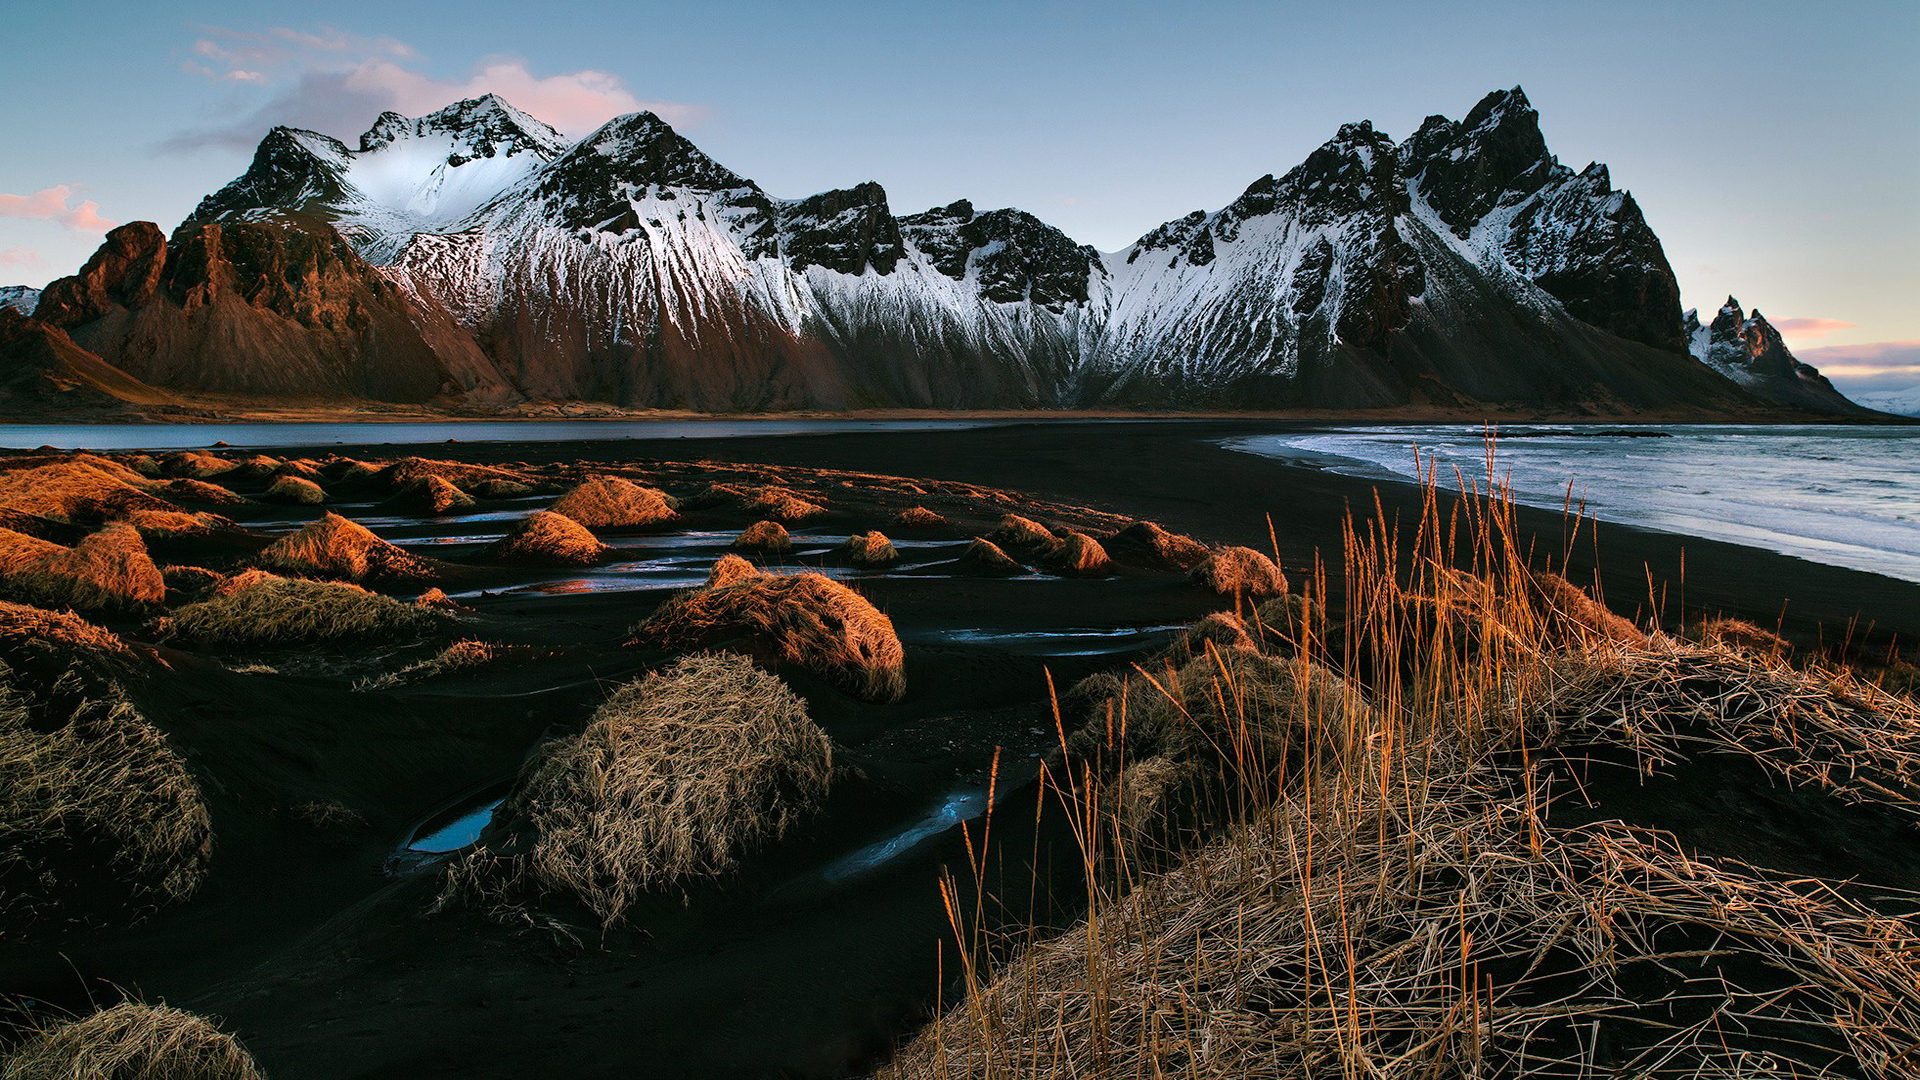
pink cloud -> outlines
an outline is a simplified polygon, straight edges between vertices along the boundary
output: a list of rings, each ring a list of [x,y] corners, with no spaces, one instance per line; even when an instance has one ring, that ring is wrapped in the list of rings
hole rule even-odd
[[[389,101],[394,110],[410,116],[431,112],[454,101],[494,93],[533,116],[561,130],[582,135],[617,115],[650,110],[676,126],[693,126],[705,117],[704,108],[675,102],[643,100],[632,93],[616,75],[591,69],[539,77],[531,72],[524,60],[507,57],[482,60],[465,80],[437,80],[384,59],[364,62],[345,78],[348,91]]]
[[[1783,318],[1772,323],[1784,336],[1801,338],[1822,337],[1853,328],[1855,324],[1839,320],[1819,317]]]
[[[0,194],[0,217],[56,221],[76,231],[87,233],[105,232],[117,223],[100,216],[98,204],[90,199],[73,206],[68,205],[74,193],[71,186],[62,184],[40,190],[30,195]]]
[[[0,250],[0,266],[15,267],[35,266],[41,263],[41,256],[36,252],[25,248],[13,247]]]
[[[614,116],[645,110],[653,112],[680,128],[699,125],[708,111],[694,104],[640,98],[614,73],[590,69],[541,75],[533,72],[524,59],[511,56],[484,57],[463,77],[437,78],[417,69],[413,47],[390,37],[367,37],[324,27],[312,30],[278,27],[259,32],[204,25],[180,66],[186,74],[215,81],[272,88],[272,94],[256,107],[210,127],[180,133],[162,143],[162,149],[190,150],[208,146],[249,149],[274,125],[302,127],[335,135],[350,143],[381,111],[391,110],[410,116],[424,115],[461,99],[494,93],[563,132],[581,136]]]

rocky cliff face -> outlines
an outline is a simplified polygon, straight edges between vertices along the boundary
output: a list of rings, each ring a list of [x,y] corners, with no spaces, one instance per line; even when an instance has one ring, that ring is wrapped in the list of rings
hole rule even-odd
[[[36,310],[36,320],[66,331],[75,343],[143,382],[179,389],[297,398],[340,397],[421,403],[440,395],[486,394],[505,390],[467,335],[447,325],[436,326],[410,305],[398,287],[363,261],[336,231],[283,214],[269,219],[183,225],[169,242],[151,222],[119,226],[77,275],[50,283]]]
[[[979,211],[968,201],[898,217],[878,183],[783,200],[716,162],[653,114],[621,116],[574,145],[498,98],[472,99],[415,120],[384,113],[352,148],[323,134],[275,128],[244,175],[205,200],[170,243],[118,232],[78,277],[61,283],[54,321],[143,378],[202,389],[281,394],[290,386],[410,400],[440,394],[494,403],[516,395],[706,409],[1141,405],[1353,407],[1475,402],[1613,411],[1684,404],[1739,410],[1756,398],[1687,353],[1672,271],[1638,208],[1598,164],[1574,173],[1549,154],[1534,111],[1518,89],[1491,94],[1459,122],[1433,116],[1403,145],[1366,123],[1347,125],[1299,166],[1255,181],[1229,206],[1168,221],[1125,250],[1104,256],[1018,209]]]
[[[67,416],[117,412],[126,404],[162,406],[176,404],[174,396],[136,380],[74,343],[62,330],[0,305],[0,407],[16,417],[46,410]]]
[[[1838,413],[1869,411],[1845,399],[1817,369],[1795,359],[1778,332],[1756,308],[1749,315],[1731,295],[1708,326],[1700,325],[1696,311],[1686,311],[1682,328],[1697,359],[1764,399],[1788,406]]]

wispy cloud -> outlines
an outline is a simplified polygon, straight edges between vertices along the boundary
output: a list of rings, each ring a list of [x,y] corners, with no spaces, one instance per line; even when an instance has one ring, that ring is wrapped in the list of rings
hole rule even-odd
[[[20,247],[0,248],[0,266],[9,267],[33,267],[42,264],[42,258],[38,253],[32,250]]]
[[[1848,390],[1894,389],[1920,383],[1920,341],[1889,341],[1882,342],[1829,346],[1795,350],[1799,359],[1814,366]]]
[[[73,191],[72,186],[63,184],[39,190],[29,195],[0,194],[0,218],[54,221],[80,233],[103,233],[117,223],[100,216],[98,203],[88,199],[72,206]]]
[[[707,111],[689,103],[641,99],[615,74],[593,69],[537,75],[523,58],[511,56],[483,57],[461,78],[436,78],[420,69],[415,49],[393,38],[356,35],[328,27],[311,30],[278,27],[259,32],[203,26],[180,69],[191,76],[235,84],[237,94],[250,87],[263,94],[229,120],[180,133],[162,142],[163,149],[179,151],[217,146],[249,150],[272,125],[310,128],[351,140],[384,110],[415,117],[464,98],[494,93],[562,131],[580,135],[615,116],[648,109],[678,127],[698,125]]]
[[[1855,324],[1835,319],[1816,317],[1798,317],[1781,319],[1773,322],[1774,327],[1785,336],[1803,338],[1822,337],[1853,328]]]

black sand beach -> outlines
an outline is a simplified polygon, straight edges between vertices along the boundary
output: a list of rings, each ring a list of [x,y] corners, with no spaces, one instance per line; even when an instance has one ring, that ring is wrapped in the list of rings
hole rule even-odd
[[[430,458],[461,463],[633,467],[676,494],[743,479],[835,491],[825,514],[791,527],[799,543],[790,565],[848,570],[832,551],[837,539],[870,527],[923,543],[890,572],[848,573],[857,590],[892,619],[906,645],[907,696],[896,705],[859,702],[817,676],[787,674],[840,752],[829,808],[724,882],[652,898],[615,930],[533,921],[507,927],[466,910],[427,917],[441,879],[436,860],[397,853],[411,834],[501,792],[542,736],[576,728],[608,689],[661,664],[664,653],[621,643],[668,591],[595,587],[592,573],[498,569],[463,535],[504,530],[505,523],[398,522],[377,533],[451,540],[407,550],[448,560],[436,583],[475,613],[466,633],[521,650],[512,659],[425,681],[364,685],[432,651],[408,647],[272,651],[251,671],[236,652],[162,642],[135,696],[204,780],[216,839],[211,874],[192,901],[135,924],[0,944],[0,993],[78,1007],[115,986],[223,1019],[275,1078],[535,1075],[653,1077],[837,1076],[869,1067],[938,1007],[948,926],[935,883],[941,866],[964,861],[965,838],[951,828],[856,873],[833,869],[985,782],[997,747],[1006,838],[995,850],[1011,923],[1058,924],[1073,904],[1049,899],[1061,838],[1056,820],[1033,826],[1037,761],[1056,741],[1047,691],[1156,648],[1169,628],[1231,604],[1174,574],[1126,568],[1107,578],[972,576],[941,567],[1006,510],[1099,534],[1140,518],[1208,543],[1276,549],[1287,575],[1306,581],[1323,559],[1335,610],[1344,515],[1417,515],[1416,488],[1369,484],[1220,447],[1222,438],[1274,430],[1273,423],[1228,421],[1025,423],[968,430],[717,439],[275,449],[276,457]],[[1675,623],[1714,611],[1773,626],[1804,647],[1844,643],[1866,654],[1920,638],[1920,586],[1714,541],[1599,525],[1599,580],[1617,612]],[[1774,866],[1920,888],[1920,856],[1887,853],[1880,825],[1837,809],[1824,836],[1741,827],[1773,813],[1763,778],[1729,764],[1714,791],[1615,782],[1597,793],[1609,810],[1669,829],[1705,850],[1767,856]],[[721,538],[693,548],[698,573],[754,513],[719,504],[686,510],[675,522],[607,535],[630,558],[692,533]],[[155,542],[158,562],[242,561],[250,543],[231,538]],[[318,515],[318,509],[254,505],[220,509],[257,537]],[[292,819],[294,805],[339,802],[362,819],[350,832],[321,834]],[[1520,510],[1520,523],[1558,563],[1568,524],[1556,513]],[[1110,651],[1046,643],[1066,629],[1140,631]],[[894,525],[894,511],[923,500],[953,519],[919,537]],[[1567,563],[1568,578],[1591,580],[1596,550],[1588,522]],[[386,514],[371,491],[333,508],[356,520]],[[816,470],[946,482],[905,487]],[[485,503],[518,514],[544,505],[549,496]],[[134,622],[109,622],[131,640],[148,640]]]

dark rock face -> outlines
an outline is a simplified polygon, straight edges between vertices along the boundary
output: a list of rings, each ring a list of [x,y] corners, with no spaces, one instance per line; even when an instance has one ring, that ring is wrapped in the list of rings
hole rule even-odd
[[[1538,115],[1518,87],[1487,95],[1460,124],[1439,116],[1430,117],[1400,151],[1403,168],[1429,205],[1461,240],[1489,221],[1503,231],[1501,251],[1508,264],[1558,300],[1576,317],[1627,339],[1678,353],[1686,347],[1679,328],[1679,287],[1661,245],[1629,194],[1612,190],[1606,167],[1595,163],[1576,175],[1550,155],[1538,126]]]
[[[257,209],[299,210],[336,203],[344,197],[341,176],[349,154],[345,145],[323,134],[277,126],[262,141],[245,173],[203,200],[189,217],[187,222],[210,222],[223,220]]]
[[[51,283],[39,320],[69,332],[76,345],[113,360],[133,377],[173,388],[298,397],[332,396],[421,402],[443,393],[484,388],[488,366],[471,342],[416,322],[416,309],[396,286],[359,258],[339,233],[323,223],[283,216],[273,220],[183,225],[169,243],[152,223],[133,223],[116,229],[78,275]]]
[[[901,219],[902,233],[927,255],[940,273],[957,280],[966,278],[970,265],[977,273],[983,298],[995,303],[1031,302],[1035,306],[1057,312],[1071,304],[1087,302],[1090,278],[1103,272],[1098,253],[1088,246],[1074,244],[1063,232],[1024,212],[1005,208],[979,215],[967,199]]]
[[[64,331],[43,321],[0,306],[0,406],[16,409],[56,408],[62,415],[117,412],[124,404],[166,405],[175,403],[172,395],[136,380],[73,343]]]
[[[858,275],[870,267],[880,274],[890,274],[905,255],[900,226],[890,212],[883,187],[870,181],[852,188],[826,192],[783,206],[778,216],[787,263],[797,271],[816,265],[844,274]]]
[[[536,189],[556,220],[569,228],[623,231],[607,225],[632,217],[629,196],[649,188],[675,187],[714,193],[739,191],[738,203],[758,208],[771,226],[771,205],[756,185],[719,165],[652,113],[644,112],[614,119],[555,160]]]
[[[1745,388],[1778,405],[1832,412],[1870,412],[1845,399],[1817,369],[1795,359],[1779,334],[1757,308],[1748,315],[1731,295],[1707,328],[1701,328],[1695,312],[1688,311],[1684,326],[1700,359]]]

